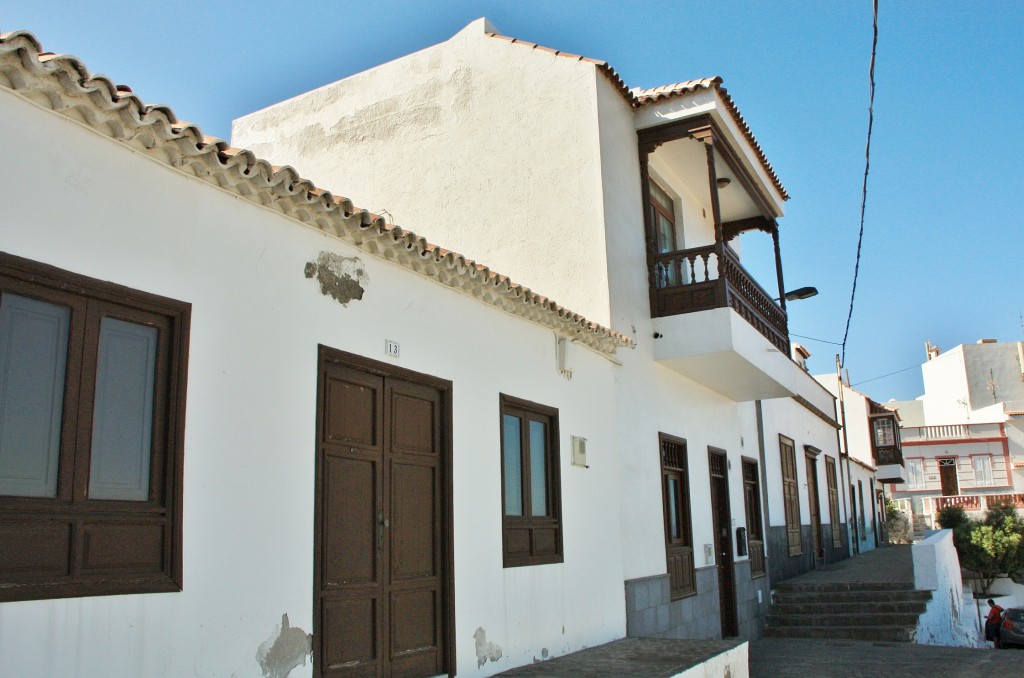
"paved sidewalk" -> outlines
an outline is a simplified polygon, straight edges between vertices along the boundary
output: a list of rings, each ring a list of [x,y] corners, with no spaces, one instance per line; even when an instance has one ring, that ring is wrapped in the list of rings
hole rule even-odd
[[[892,545],[874,549],[870,551],[777,583],[776,587],[791,584],[843,583],[907,584],[913,586],[914,581],[912,547],[908,545]]]
[[[966,678],[1010,678],[1024,675],[1024,651],[959,648],[869,641],[763,638],[749,643],[750,678]]]
[[[622,678],[633,676],[647,678],[671,678],[686,670],[699,665],[715,656],[741,645],[742,641],[734,640],[691,640],[687,641],[652,638],[625,638],[549,660],[509,670],[497,675],[506,678]]]

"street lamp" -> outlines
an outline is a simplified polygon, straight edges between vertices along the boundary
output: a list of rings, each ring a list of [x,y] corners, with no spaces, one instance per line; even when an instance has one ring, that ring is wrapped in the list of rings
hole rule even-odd
[[[795,289],[785,293],[784,297],[786,301],[802,300],[816,296],[818,294],[818,290],[812,286],[808,286]],[[775,298],[774,301],[779,302],[780,298]]]

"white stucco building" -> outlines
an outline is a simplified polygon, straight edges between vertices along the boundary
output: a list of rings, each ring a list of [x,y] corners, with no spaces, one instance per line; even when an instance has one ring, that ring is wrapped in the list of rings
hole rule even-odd
[[[885,530],[885,484],[905,481],[898,414],[853,388],[835,374],[818,375],[814,378],[838,398],[840,419],[843,429],[841,436],[843,463],[847,464],[849,484],[847,499],[850,503],[849,513],[853,527],[850,532],[852,551],[856,553],[867,551],[887,542]]]
[[[963,344],[943,352],[939,347],[926,343],[926,361],[921,365],[925,393],[914,401],[890,401],[886,406],[899,410],[907,475],[906,482],[892,486],[895,496],[912,511],[919,523],[931,524],[935,512],[946,505],[958,505],[970,512],[982,512],[994,503],[1010,502],[1024,509],[1024,343],[983,339],[974,344]]]
[[[0,37],[0,206],[0,362],[0,437],[0,664],[13,675],[63,676],[296,675],[485,675],[630,635],[757,638],[772,583],[849,554],[834,398],[790,359],[786,313],[740,264],[739,235],[774,238],[783,289],[777,222],[787,195],[733,101],[715,78],[631,92],[607,64],[507,39],[481,19],[446,42],[237,121],[232,144],[206,138],[163,107],[151,108],[71,57],[46,55],[28,33]],[[353,204],[386,210],[394,224]]]

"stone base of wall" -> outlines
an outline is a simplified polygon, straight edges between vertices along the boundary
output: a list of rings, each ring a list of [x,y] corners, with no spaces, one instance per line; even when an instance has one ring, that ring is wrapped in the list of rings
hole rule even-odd
[[[721,623],[717,568],[713,566],[696,569],[697,594],[675,601],[669,600],[669,578],[667,574],[629,580],[625,582],[627,637],[654,637],[678,639],[716,639],[721,637]],[[764,619],[770,599],[767,576],[751,579],[749,560],[735,563],[735,572],[738,626],[741,639],[752,640],[760,637],[764,626]]]
[[[750,561],[740,561],[735,564],[735,576],[739,637],[745,640],[753,640],[762,636],[765,625],[765,618],[770,602],[770,589],[768,577],[762,575],[755,578],[750,577]]]
[[[774,584],[810,571],[823,564],[827,565],[849,557],[847,542],[846,524],[840,524],[840,536],[841,546],[834,547],[831,525],[823,524],[821,530],[824,558],[822,562],[816,563],[811,547],[812,541],[811,529],[809,525],[801,525],[802,545],[802,553],[795,556],[789,556],[788,538],[785,526],[771,526],[768,530],[767,554],[768,558],[766,566]]]

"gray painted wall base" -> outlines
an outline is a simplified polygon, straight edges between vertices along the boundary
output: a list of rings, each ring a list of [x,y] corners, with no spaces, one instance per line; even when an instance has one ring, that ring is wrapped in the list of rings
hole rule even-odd
[[[665,574],[625,581],[627,637],[654,637],[678,639],[716,639],[721,637],[721,622],[717,571],[716,567],[706,567],[695,570],[697,594],[675,601],[669,600],[669,576]],[[761,636],[770,597],[767,577],[751,579],[749,561],[735,562],[735,572],[738,626],[741,640],[752,640]]]

